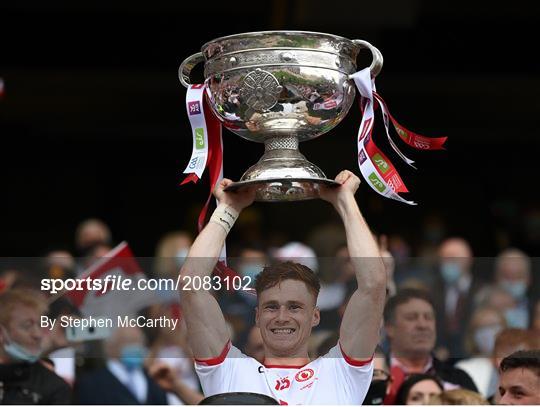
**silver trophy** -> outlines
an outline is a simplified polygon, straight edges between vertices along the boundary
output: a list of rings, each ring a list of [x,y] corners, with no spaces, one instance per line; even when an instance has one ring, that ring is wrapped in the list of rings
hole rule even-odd
[[[239,181],[229,186],[228,190],[234,190],[247,186],[256,185],[256,201],[289,201],[318,198],[320,185],[337,185],[333,180],[327,179],[323,171],[304,157],[298,150],[299,142],[313,139],[331,130],[345,117],[355,98],[355,86],[349,76],[357,71],[356,60],[360,50],[366,48],[371,51],[373,60],[370,66],[371,76],[375,77],[381,70],[383,58],[379,50],[364,40],[351,40],[330,34],[294,31],[270,31],[239,34],[218,38],[203,45],[201,51],[184,60],[179,69],[179,81],[187,88],[190,83],[189,75],[193,67],[203,62],[208,101],[214,113],[227,129],[246,139],[265,144],[265,152],[259,161],[245,172]]]

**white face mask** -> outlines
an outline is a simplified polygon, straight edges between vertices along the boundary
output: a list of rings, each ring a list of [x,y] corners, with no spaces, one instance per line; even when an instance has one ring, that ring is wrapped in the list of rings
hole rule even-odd
[[[6,339],[3,346],[4,350],[9,357],[15,361],[20,362],[35,363],[40,357],[40,353],[36,354],[32,353],[22,346],[11,339],[7,333],[7,330],[3,327],[1,327],[3,332],[4,338]]]
[[[483,356],[491,356],[494,349],[495,339],[497,335],[503,328],[499,325],[484,326],[486,327],[477,328],[474,334],[474,341],[476,346]]]

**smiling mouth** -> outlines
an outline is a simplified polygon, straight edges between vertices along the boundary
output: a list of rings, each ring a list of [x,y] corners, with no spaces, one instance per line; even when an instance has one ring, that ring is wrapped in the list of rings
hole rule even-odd
[[[270,329],[271,332],[275,334],[291,334],[295,332],[296,330],[293,328],[273,328],[275,329]]]

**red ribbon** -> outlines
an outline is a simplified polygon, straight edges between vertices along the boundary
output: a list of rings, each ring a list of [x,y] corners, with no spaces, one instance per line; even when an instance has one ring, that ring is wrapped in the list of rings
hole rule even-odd
[[[386,104],[382,98],[377,92],[373,92],[375,99],[384,106],[396,131],[402,140],[408,145],[416,149],[423,150],[443,150],[445,149],[443,145],[447,139],[447,137],[440,137],[436,138],[426,137],[418,134],[409,130],[397,122],[397,121],[391,114]]]

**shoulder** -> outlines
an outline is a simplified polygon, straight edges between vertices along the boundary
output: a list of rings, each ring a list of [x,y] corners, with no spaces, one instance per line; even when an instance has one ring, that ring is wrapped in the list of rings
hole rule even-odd
[[[55,373],[55,372],[44,366],[39,362],[37,362],[32,365],[32,369],[33,373],[41,379],[47,382],[47,385],[53,387],[63,387],[69,389],[71,389],[67,382]]]
[[[451,383],[458,385],[463,388],[474,391],[477,391],[476,385],[474,383],[471,377],[465,371],[458,368],[450,365],[437,359],[434,359],[433,364],[435,370],[442,380]]]
[[[70,385],[63,379],[54,372],[44,366],[39,362],[32,365],[32,371],[39,383],[37,387],[43,389],[44,399],[44,404],[67,404],[71,402],[72,390]]]

